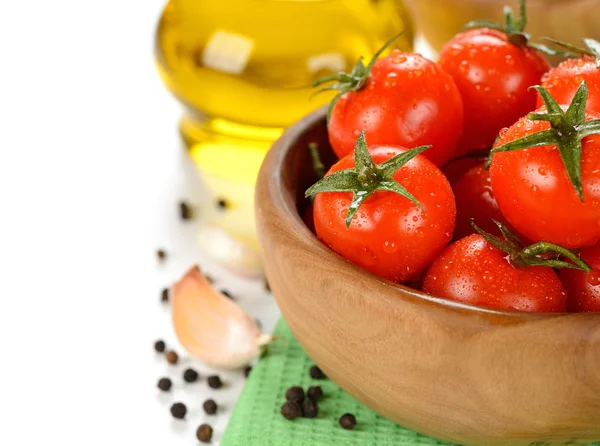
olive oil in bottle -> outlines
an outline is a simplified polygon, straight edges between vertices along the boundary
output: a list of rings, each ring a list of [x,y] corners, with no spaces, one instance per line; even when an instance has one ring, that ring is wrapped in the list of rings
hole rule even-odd
[[[239,238],[254,244],[254,232],[252,212],[252,192],[258,169],[267,150],[284,128],[330,100],[334,94],[326,93],[312,96],[311,81],[334,72],[351,70],[360,55],[367,60],[392,36],[403,31],[392,47],[411,50],[413,37],[411,25],[400,0],[170,0],[159,22],[156,39],[156,60],[163,82],[186,108],[180,123],[181,134],[191,156],[211,191],[231,204],[228,214],[217,223]]]

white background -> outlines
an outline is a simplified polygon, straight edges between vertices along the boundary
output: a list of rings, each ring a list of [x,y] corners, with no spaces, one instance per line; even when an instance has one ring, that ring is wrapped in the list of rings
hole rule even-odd
[[[176,127],[181,108],[162,85],[153,63],[153,32],[165,0],[73,0],[17,1],[1,0],[0,11],[0,445],[195,445],[194,430],[203,419],[200,407],[207,390],[205,380],[184,393],[178,383],[173,397],[187,400],[190,411],[188,424],[171,420],[168,410],[172,398],[157,394],[155,383],[162,374],[180,375],[162,363],[153,352],[152,343],[158,336],[172,342],[167,313],[158,302],[160,289],[176,278],[190,263],[201,260],[192,244],[193,229],[178,222],[176,200],[188,192],[181,176],[182,157]],[[265,300],[259,284],[227,283],[234,293],[244,295],[244,305],[256,313],[268,312],[267,327],[275,320],[272,301]],[[231,387],[214,397],[230,410],[242,383],[226,375]],[[157,265],[154,252],[160,244],[173,254],[163,269]],[[227,420],[214,418],[217,440]],[[202,265],[219,276],[218,268]]]

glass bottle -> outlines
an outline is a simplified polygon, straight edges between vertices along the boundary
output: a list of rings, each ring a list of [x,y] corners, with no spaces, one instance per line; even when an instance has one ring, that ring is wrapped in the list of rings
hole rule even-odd
[[[229,205],[224,209],[205,210],[210,224],[223,229],[243,243],[256,248],[253,212],[253,187],[261,163],[267,150],[284,128],[330,100],[333,94],[323,94],[312,97],[311,81],[334,72],[350,70],[361,55],[367,60],[392,36],[404,30],[393,46],[407,50],[412,48],[413,35],[411,25],[403,5],[399,0],[169,0],[159,22],[156,38],[156,60],[160,74],[165,84],[184,106],[184,113],[180,123],[180,132],[191,157],[216,201],[223,200]]]

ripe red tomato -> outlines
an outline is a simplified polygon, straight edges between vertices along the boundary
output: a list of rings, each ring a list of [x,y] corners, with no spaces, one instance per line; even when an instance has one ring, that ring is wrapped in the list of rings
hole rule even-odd
[[[423,154],[436,165],[441,166],[456,155],[456,145],[463,128],[463,115],[462,102],[455,84],[451,77],[435,63],[417,54],[394,50],[389,56],[376,60],[364,87],[360,90],[347,92],[339,99],[333,108],[328,128],[330,142],[336,154],[341,158],[353,152],[358,135],[363,129],[370,144],[412,147],[423,145],[433,145]]]
[[[580,252],[580,256],[593,270],[588,273],[581,271],[570,269],[564,269],[560,270],[559,275],[568,293],[567,306],[567,310],[571,312],[600,312],[600,243],[591,247],[583,248]]]
[[[578,59],[568,59],[562,62],[543,76],[542,82],[542,86],[546,88],[559,104],[569,105],[582,81],[586,81],[588,88],[588,99],[586,109],[600,112],[600,70],[597,66],[596,58],[589,56],[584,56]],[[537,104],[540,108],[543,104],[542,97],[538,96]]]
[[[468,156],[455,159],[443,166],[442,171],[447,178],[449,182],[452,187],[462,178],[467,171],[485,161],[485,157],[475,156]]]
[[[489,219],[493,219],[507,226],[511,232],[514,232],[501,212],[494,196],[491,185],[489,171],[484,168],[484,164],[480,163],[479,165],[472,168],[457,182],[453,188],[456,200],[457,214],[454,238],[459,239],[476,232],[470,224],[471,217],[480,228],[489,233],[498,233],[498,227]]]
[[[502,214],[518,232],[533,241],[543,240],[555,243],[570,249],[592,245],[600,240],[600,135],[591,135],[582,140],[582,154],[581,173],[584,201],[581,201],[570,181],[556,145],[544,146],[515,151],[494,153],[490,169],[490,175],[493,192]],[[497,146],[549,128],[549,123],[545,121],[532,121],[525,117],[501,133]],[[593,112],[586,112],[586,121],[600,118],[600,114]],[[537,112],[545,112],[544,107]]]
[[[500,130],[534,109],[536,102],[536,91],[527,91],[530,86],[539,85],[542,75],[551,68],[546,58],[537,51],[526,46],[518,46],[509,42],[507,34],[494,29],[478,28],[459,33],[445,45],[440,54],[439,63],[454,79],[463,99],[465,128],[459,144],[459,150],[463,153],[470,153],[491,147]]]
[[[491,245],[479,234],[473,234],[448,246],[429,268],[424,280],[423,291],[435,296],[469,304],[499,309],[535,312],[565,312],[567,294],[553,268],[536,266],[520,269],[513,266],[507,259],[507,254]]]
[[[393,192],[378,191],[366,199],[359,208],[349,228],[346,227],[346,216],[353,196],[352,192],[325,192],[316,194],[314,202],[314,221],[318,237],[338,253],[353,263],[377,275],[396,282],[404,283],[416,278],[426,269],[451,239],[456,213],[454,198],[450,185],[440,170],[422,155],[418,155],[402,167],[393,175],[393,179],[407,189],[422,204],[422,210],[406,198]],[[378,165],[405,151],[401,148],[372,146],[369,150],[374,162]],[[326,176],[355,166],[355,158],[351,155],[342,159],[330,169]]]

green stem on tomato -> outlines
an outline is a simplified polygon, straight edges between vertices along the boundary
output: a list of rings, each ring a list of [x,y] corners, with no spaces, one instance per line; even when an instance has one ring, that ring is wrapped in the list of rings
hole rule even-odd
[[[566,112],[561,107],[545,88],[538,86],[534,86],[544,101],[547,111],[543,113],[531,113],[526,117],[533,121],[545,121],[550,123],[550,129],[530,134],[522,138],[511,141],[491,150],[490,159],[497,153],[526,149],[543,146],[556,146],[560,155],[571,183],[580,200],[584,201],[581,173],[582,151],[582,139],[593,134],[600,134],[600,119],[586,121],[586,106],[588,94],[587,84],[583,80]]]
[[[520,14],[518,19],[515,19],[515,15],[511,7],[507,6],[504,7],[504,14],[505,22],[503,25],[499,23],[491,21],[482,21],[478,20],[469,22],[465,25],[463,29],[483,28],[491,28],[505,33],[510,43],[517,46],[527,46],[547,55],[568,57],[566,53],[549,47],[543,44],[535,43],[530,41],[531,37],[525,30],[528,21],[526,4],[526,0],[519,0],[519,10]]]
[[[511,263],[518,268],[527,268],[533,266],[542,266],[554,268],[568,268],[580,270],[585,272],[589,272],[593,269],[573,252],[559,245],[544,241],[541,241],[526,247],[524,247],[517,237],[504,225],[497,221],[492,219],[504,236],[505,240],[487,233],[477,226],[471,218],[470,223],[479,235],[480,235],[489,243],[496,248],[508,254]],[[569,262],[558,259],[561,257],[571,261]],[[557,258],[548,258],[549,254]]]
[[[363,129],[359,136],[354,150],[355,164],[354,168],[338,171],[324,177],[308,189],[305,194],[306,198],[320,193],[329,192],[353,192],[353,197],[346,216],[346,227],[349,228],[356,213],[364,201],[376,191],[393,192],[406,198],[421,208],[420,202],[403,186],[393,179],[393,175],[404,165],[431,146],[421,146],[397,155],[383,163],[376,165],[368,150]]]
[[[590,56],[596,59],[597,68],[600,68],[600,42],[596,40],[589,38],[584,38],[583,40],[587,48],[580,47],[564,42],[547,37],[543,37],[542,39],[552,43],[557,46],[561,47],[569,51],[561,54],[565,56],[570,58],[579,57],[583,55]]]
[[[329,122],[333,108],[342,95],[350,91],[357,91],[363,88],[367,81],[374,64],[383,52],[399,37],[404,33],[400,32],[385,43],[375,54],[367,66],[364,65],[362,55],[358,60],[350,73],[341,72],[325,76],[318,79],[313,82],[311,86],[316,87],[329,82],[334,82],[336,83],[317,91],[313,94],[317,94],[325,91],[336,90],[339,92],[330,103],[328,108],[327,121]]]

